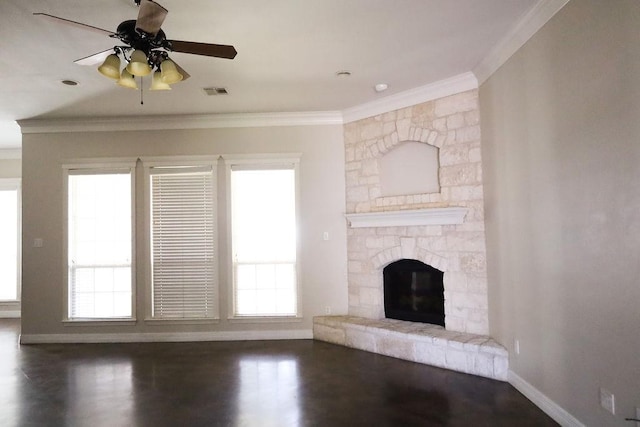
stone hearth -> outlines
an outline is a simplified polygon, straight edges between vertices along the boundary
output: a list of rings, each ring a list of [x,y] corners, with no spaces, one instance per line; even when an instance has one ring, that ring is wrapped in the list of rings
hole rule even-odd
[[[374,320],[351,316],[315,316],[313,331],[314,339],[402,359],[503,381],[507,381],[508,365],[508,354],[506,349],[487,336],[447,331],[440,326],[389,319]]]

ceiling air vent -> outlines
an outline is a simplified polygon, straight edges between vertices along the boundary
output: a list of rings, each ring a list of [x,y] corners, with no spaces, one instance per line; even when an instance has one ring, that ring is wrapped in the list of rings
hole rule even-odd
[[[228,93],[227,89],[222,87],[209,87],[207,88],[203,88],[203,91],[209,96],[223,95],[227,95]]]

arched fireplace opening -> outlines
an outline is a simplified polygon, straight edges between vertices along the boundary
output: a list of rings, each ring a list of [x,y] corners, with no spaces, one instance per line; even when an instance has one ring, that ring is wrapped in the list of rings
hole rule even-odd
[[[445,326],[444,299],[443,272],[420,261],[408,259],[402,259],[388,265],[383,269],[384,291],[384,301],[385,317],[395,319],[426,323]]]

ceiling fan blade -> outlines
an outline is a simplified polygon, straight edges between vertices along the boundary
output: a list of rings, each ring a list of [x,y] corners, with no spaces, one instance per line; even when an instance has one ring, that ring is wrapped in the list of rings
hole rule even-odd
[[[167,9],[166,9],[157,3],[149,0],[142,0],[139,6],[139,12],[135,29],[155,37],[159,31],[168,13]]]
[[[79,28],[96,32],[101,34],[105,34],[110,36],[115,34],[114,32],[97,27],[86,24],[81,23],[67,19],[44,13],[32,13],[36,16],[40,16],[53,22],[61,23],[73,26]]]
[[[104,51],[97,53],[91,55],[74,61],[77,65],[91,66],[102,63],[112,52],[113,54],[115,49],[111,48]]]
[[[178,71],[183,77],[181,81],[183,81],[187,80],[190,76],[190,74],[186,72],[183,68],[174,61],[175,66]]]
[[[204,43],[193,42],[173,40],[168,40],[169,44],[168,49],[172,51],[220,58],[233,59],[237,54],[236,49],[230,45],[223,45]]]

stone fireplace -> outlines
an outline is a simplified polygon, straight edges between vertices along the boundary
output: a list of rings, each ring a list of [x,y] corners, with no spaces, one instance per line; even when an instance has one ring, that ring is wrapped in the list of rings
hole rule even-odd
[[[489,338],[487,288],[480,131],[477,89],[350,123],[345,125],[346,187],[348,234],[348,267],[349,315],[341,319],[318,318],[313,334],[331,342],[499,379],[506,379],[507,351]],[[442,272],[444,292],[444,327],[385,319],[383,273],[386,266],[404,259],[416,260]],[[421,147],[433,150],[433,161],[426,152],[423,161],[418,161]],[[404,156],[398,156],[403,147],[410,148]],[[395,338],[391,346],[390,333]],[[411,191],[404,194],[403,187]]]
[[[349,314],[372,319],[384,318],[382,269],[390,263],[404,258],[418,260],[444,272],[445,312],[445,326],[447,330],[480,334],[488,334],[487,286],[479,116],[477,91],[473,90],[345,125],[347,216],[350,225],[348,237]],[[380,169],[381,158],[408,142],[418,142],[438,149],[437,168],[438,192],[383,196]],[[405,173],[399,167],[395,174]]]

